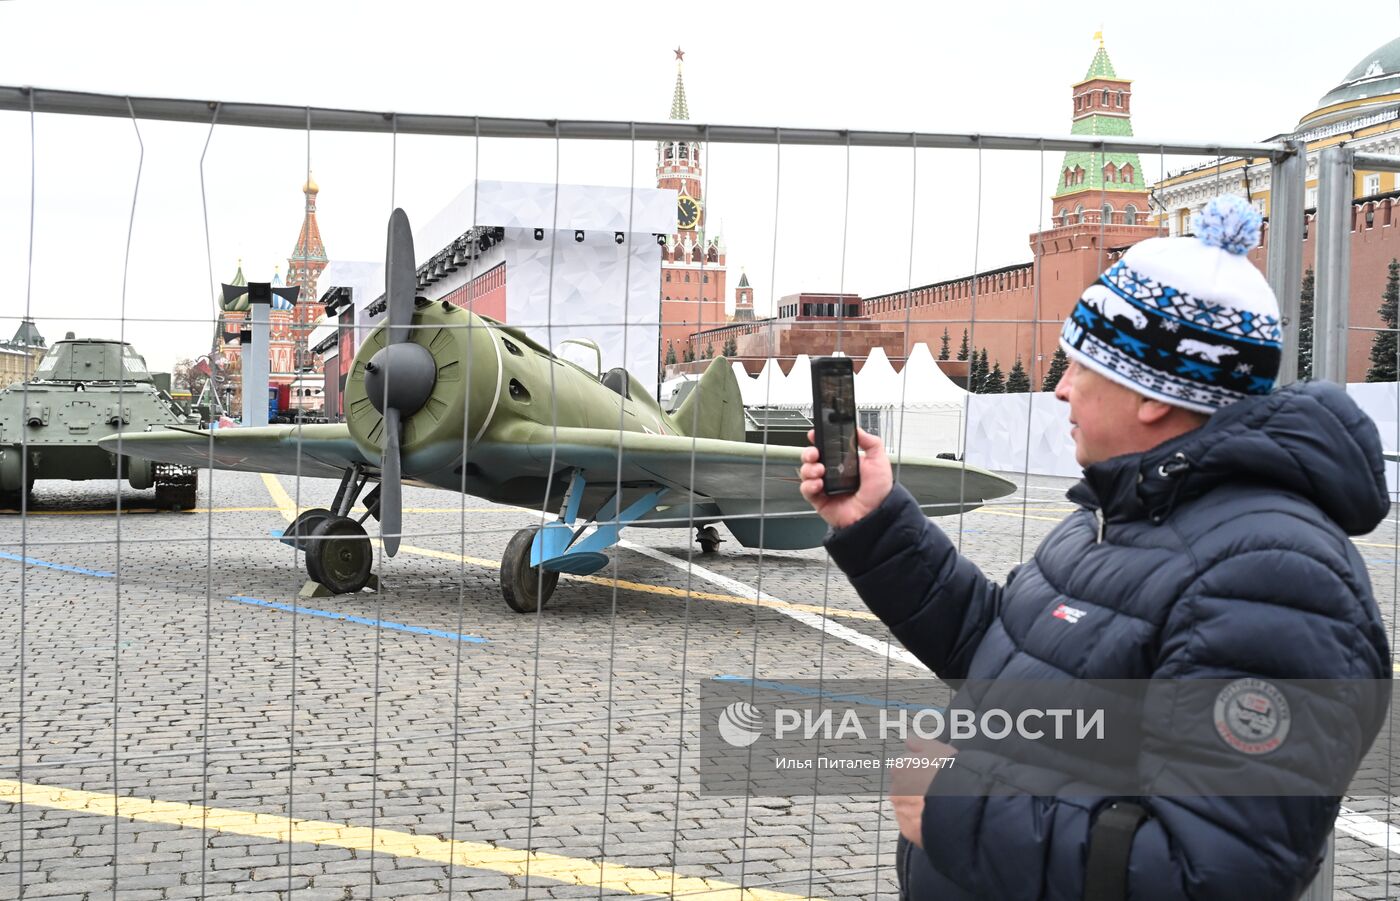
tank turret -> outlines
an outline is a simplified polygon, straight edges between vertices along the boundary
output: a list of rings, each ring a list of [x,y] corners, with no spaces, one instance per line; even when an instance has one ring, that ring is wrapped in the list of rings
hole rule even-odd
[[[127,382],[152,383],[152,379],[143,357],[128,343],[114,340],[92,339],[65,339],[55,343],[42,358],[34,374],[34,380],[46,382],[116,383]]]
[[[128,343],[114,340],[76,339],[71,333],[46,351],[31,379],[0,391],[0,505],[19,506],[22,494],[29,492],[35,480],[50,479],[83,480],[125,479],[137,490],[155,488],[156,505],[191,510],[196,502],[197,470],[135,459],[105,451],[97,441],[119,432],[141,432],[197,423],[170,397],[168,375],[150,372],[143,357]]]

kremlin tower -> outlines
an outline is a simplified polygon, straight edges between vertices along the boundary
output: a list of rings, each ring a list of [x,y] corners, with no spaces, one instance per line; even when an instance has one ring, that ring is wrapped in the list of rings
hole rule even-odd
[[[657,188],[675,190],[678,194],[676,229],[667,239],[661,254],[661,351],[664,358],[669,346],[679,355],[693,333],[723,325],[726,321],[725,302],[726,258],[718,237],[707,237],[703,176],[703,156],[707,149],[699,142],[691,141],[658,142],[656,172]],[[689,120],[682,70],[684,52],[676,48],[677,73],[669,119],[681,121]]]
[[[1031,261],[862,299],[862,315],[905,331],[905,350],[920,342],[936,349],[947,332],[955,349],[964,334],[972,340],[971,352],[983,352],[1007,372],[1021,359],[1035,388],[1041,389],[1058,341],[1060,327],[1082,292],[1122,252],[1139,241],[1164,234],[1149,214],[1149,194],[1138,154],[1087,150],[1065,152],[1050,204],[1048,227],[1029,235]],[[1071,87],[1071,134],[1084,136],[1131,137],[1131,81],[1118,77],[1099,34],[1095,35],[1098,44],[1085,77]],[[966,378],[967,363],[951,359],[940,364],[954,379]]]
[[[731,321],[754,321],[753,290],[747,278],[746,273],[741,271],[741,277],[735,292],[735,307]]]
[[[1065,154],[1052,204],[1053,223],[1057,226],[1087,223],[1134,226],[1147,224],[1148,192],[1138,154],[1071,151]],[[1098,49],[1083,80],[1072,86],[1073,112],[1071,134],[1129,138],[1133,134],[1130,117],[1131,82],[1117,76],[1104,46],[1101,32],[1096,35]]]

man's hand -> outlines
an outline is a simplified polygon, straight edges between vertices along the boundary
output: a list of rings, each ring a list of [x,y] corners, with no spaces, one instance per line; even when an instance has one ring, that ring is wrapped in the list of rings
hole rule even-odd
[[[802,464],[798,471],[801,480],[800,491],[823,519],[834,528],[841,528],[852,524],[872,512],[888,495],[893,485],[891,465],[880,439],[861,430],[857,430],[858,444],[862,453],[859,458],[860,489],[852,494],[829,497],[825,494],[823,484],[824,465],[820,462],[818,449],[810,444],[802,450]],[[815,440],[813,431],[809,431],[807,436],[810,443]]]
[[[957,752],[956,748],[938,741],[911,737],[906,742],[906,754],[911,764],[892,768],[890,796],[900,834],[918,847],[923,848],[921,826],[926,796],[939,768],[933,764],[941,758],[954,758]]]

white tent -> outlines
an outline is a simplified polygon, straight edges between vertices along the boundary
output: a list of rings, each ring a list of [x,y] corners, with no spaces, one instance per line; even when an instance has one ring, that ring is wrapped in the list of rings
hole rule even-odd
[[[775,398],[781,397],[785,377],[775,358],[768,358],[757,377],[749,377],[745,374],[739,381],[741,392],[745,406],[764,406],[776,403]],[[740,369],[735,369],[736,377],[740,375]]]
[[[912,349],[900,375],[905,387],[904,404],[963,402],[967,395],[966,391],[955,384],[938,365],[926,345],[920,342]]]
[[[900,381],[883,348],[877,347],[872,350],[855,378],[856,396],[860,405],[875,405],[896,404],[900,403]]]
[[[810,356],[801,353],[795,360],[783,381],[780,394],[775,383],[773,392],[774,404],[811,406],[812,398]]]

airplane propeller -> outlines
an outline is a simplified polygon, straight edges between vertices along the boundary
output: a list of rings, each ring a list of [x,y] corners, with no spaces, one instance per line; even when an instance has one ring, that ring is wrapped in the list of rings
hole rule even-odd
[[[389,221],[386,257],[385,287],[387,303],[386,343],[365,366],[365,387],[369,401],[383,417],[383,444],[381,452],[379,518],[384,551],[392,557],[399,548],[402,522],[401,459],[402,426],[405,419],[421,409],[431,395],[436,382],[437,364],[427,347],[411,341],[411,324],[415,310],[416,266],[409,220],[403,209],[395,209]]]

